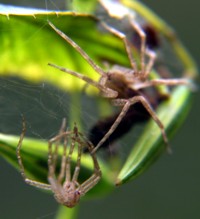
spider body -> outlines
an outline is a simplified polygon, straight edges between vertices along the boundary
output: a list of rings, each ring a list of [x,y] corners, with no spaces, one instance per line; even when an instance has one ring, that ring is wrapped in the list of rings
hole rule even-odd
[[[129,17],[130,24],[136,32],[140,37],[140,48],[139,52],[140,57],[140,61],[139,66],[133,57],[132,50],[132,46],[128,39],[126,35],[115,28],[110,26],[103,22],[100,22],[103,28],[104,28],[109,32],[123,41],[131,67],[132,68],[126,68],[122,66],[114,65],[110,70],[106,71],[99,66],[89,57],[87,53],[80,48],[76,43],[65,34],[57,28],[50,22],[49,23],[50,27],[59,35],[73,47],[91,66],[100,76],[99,81],[95,81],[83,74],[58,66],[54,64],[49,63],[49,65],[62,71],[72,75],[99,89],[101,95],[107,98],[111,99],[111,103],[122,108],[120,112],[113,123],[109,129],[100,141],[95,146],[92,152],[93,153],[98,150],[98,148],[102,146],[116,130],[119,125],[126,116],[128,112],[132,111],[134,105],[139,103],[142,105],[158,126],[160,128],[163,138],[164,142],[168,145],[168,141],[167,136],[164,129],[164,126],[157,116],[150,102],[141,92],[144,88],[152,87],[156,87],[158,85],[166,85],[170,86],[182,84],[188,84],[188,80],[183,78],[184,79],[154,79],[150,80],[149,75],[152,69],[156,56],[155,52],[152,50],[150,50],[146,44],[146,35],[140,25]]]
[[[75,182],[66,181],[63,185],[64,186],[55,185],[53,184],[55,184],[51,178],[50,177],[49,181],[52,187],[52,190],[55,190],[54,196],[58,203],[62,204],[63,205],[71,208],[75,206],[79,201],[81,196],[81,192],[77,189],[77,184],[76,186]],[[57,192],[56,190],[59,188],[59,189]],[[53,187],[55,186],[55,188]]]
[[[133,72],[131,69],[123,68],[120,66],[114,66],[107,74],[107,79],[105,85],[105,87],[107,87],[117,92],[117,96],[113,98],[129,98],[135,96],[138,92],[131,89],[131,85],[134,83],[133,80],[132,76]]]
[[[23,128],[17,148],[17,156],[21,174],[24,179],[26,183],[41,189],[51,190],[54,194],[54,196],[58,203],[71,208],[75,206],[79,201],[82,196],[83,196],[98,183],[101,178],[101,171],[95,154],[91,153],[94,147],[91,142],[87,140],[87,139],[83,134],[79,132],[77,126],[75,125],[73,131],[66,131],[66,121],[64,118],[61,128],[59,132],[56,136],[49,140],[48,149],[48,184],[30,179],[26,176],[24,167],[21,156],[21,148],[24,137],[26,130],[26,126],[24,118],[23,121]],[[94,168],[94,173],[87,179],[84,182],[80,183],[78,181],[81,165],[81,158],[84,146],[88,150],[92,160]],[[77,155],[75,167],[72,171],[72,157],[74,153]],[[62,151],[61,160],[60,166],[58,163],[59,151]],[[60,169],[59,173],[56,171],[59,167]],[[73,150],[77,147],[77,151]]]

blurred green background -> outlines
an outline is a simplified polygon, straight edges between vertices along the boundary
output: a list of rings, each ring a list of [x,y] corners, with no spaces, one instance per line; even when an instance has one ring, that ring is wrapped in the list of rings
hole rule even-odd
[[[198,142],[200,130],[200,104],[198,94],[196,92],[194,102],[190,114],[182,127],[171,142],[173,153],[172,155],[165,154],[144,174],[137,179],[115,190],[112,194],[105,198],[81,203],[80,208],[79,218],[94,218],[96,219],[101,218],[108,219],[112,218],[157,219],[186,219],[190,218],[195,219],[200,219],[200,147]],[[5,162],[1,157],[0,159],[0,214],[2,219],[9,219],[13,218],[22,219],[41,219],[49,219],[54,218],[57,209],[57,205],[52,196],[39,191],[32,187],[24,184],[20,174],[12,167]],[[192,54],[197,63],[199,63],[200,47],[199,43],[200,35],[200,15],[199,11],[200,5],[200,1],[194,0],[189,1],[181,0],[156,1],[154,0],[142,0],[146,4],[166,21],[175,29],[179,37]],[[9,1],[7,0],[0,3],[5,3],[45,7],[45,1]],[[52,1],[58,8],[62,8],[62,1]],[[1,125],[5,125],[6,130],[6,122],[0,119]],[[54,7],[48,0],[48,6]],[[20,124],[18,124],[18,132],[20,132]],[[15,122],[19,123],[19,119]]]

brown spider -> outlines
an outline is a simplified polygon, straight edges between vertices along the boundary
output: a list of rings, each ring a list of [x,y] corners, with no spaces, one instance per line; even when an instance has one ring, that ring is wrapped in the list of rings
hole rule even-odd
[[[141,103],[146,110],[150,115],[156,123],[160,129],[165,143],[168,145],[168,141],[167,136],[165,132],[163,124],[157,116],[148,99],[143,96],[140,92],[140,90],[149,87],[160,85],[168,85],[170,86],[189,83],[187,79],[154,79],[150,80],[149,75],[152,69],[156,56],[155,52],[147,48],[146,43],[146,35],[141,26],[129,17],[129,21],[131,26],[141,38],[140,55],[140,68],[138,68],[137,64],[133,57],[130,43],[127,38],[125,34],[110,26],[103,22],[100,23],[104,28],[115,36],[119,38],[123,41],[131,66],[131,68],[126,68],[122,66],[114,65],[110,70],[106,72],[93,61],[75,42],[62,32],[58,29],[50,22],[48,22],[52,29],[80,53],[81,55],[91,66],[100,76],[99,82],[97,82],[86,76],[74,71],[49,63],[49,65],[62,71],[84,80],[85,82],[98,88],[103,97],[112,98],[112,104],[116,106],[121,106],[122,110],[121,111],[112,125],[107,132],[103,137],[98,143],[91,153],[93,153],[104,143],[115,130],[119,124],[126,115],[131,106],[137,103]],[[146,58],[148,58],[148,62],[145,63]]]
[[[49,184],[44,183],[29,179],[26,175],[21,156],[20,152],[22,144],[26,130],[26,126],[24,118],[23,121],[23,128],[17,148],[17,156],[21,174],[27,184],[43,189],[50,190],[54,193],[54,196],[57,202],[70,208],[75,206],[79,202],[80,198],[97,184],[101,177],[101,173],[100,169],[95,153],[91,153],[94,147],[91,142],[86,139],[83,134],[79,132],[77,127],[75,124],[73,131],[65,131],[66,127],[66,119],[63,119],[62,125],[58,135],[49,140],[48,146],[49,150],[48,155],[48,178]],[[81,159],[83,147],[87,147],[91,155],[93,162],[94,168],[94,172],[92,176],[81,184],[79,184],[78,179],[81,163]],[[77,156],[77,162],[74,171],[73,175],[71,177],[71,157],[74,152],[74,147],[78,147]],[[62,142],[62,149],[63,153],[61,159],[60,173],[56,177],[56,170],[57,162],[59,147],[61,147]],[[55,143],[55,149],[52,148]],[[68,146],[69,148],[68,153],[67,150]]]

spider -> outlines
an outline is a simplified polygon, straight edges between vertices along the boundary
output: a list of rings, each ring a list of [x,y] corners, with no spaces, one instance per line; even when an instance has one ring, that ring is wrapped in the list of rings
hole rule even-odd
[[[91,142],[86,139],[83,134],[78,131],[78,126],[74,125],[73,131],[65,131],[66,125],[66,119],[63,119],[62,125],[59,132],[56,136],[49,140],[48,145],[48,180],[49,184],[44,183],[30,179],[26,175],[20,152],[22,144],[26,130],[26,126],[24,118],[23,121],[23,128],[17,148],[17,156],[21,174],[27,184],[37,187],[41,189],[50,190],[54,193],[54,196],[58,203],[71,208],[75,206],[79,201],[81,197],[96,185],[99,181],[101,177],[101,172],[95,153],[91,153],[94,147]],[[78,179],[79,174],[81,165],[81,160],[82,152],[83,147],[87,147],[91,155],[93,162],[94,168],[94,172],[91,177],[86,180],[81,184],[79,184]],[[74,171],[73,175],[71,177],[71,157],[74,152],[76,146],[78,150],[77,155],[77,162]],[[56,171],[58,155],[59,147],[61,147],[62,142],[62,149],[63,153],[61,159],[60,171],[58,175],[56,175]],[[53,151],[53,146],[55,143],[55,148]],[[68,153],[67,150],[68,146],[69,148]]]
[[[103,27],[109,32],[123,41],[131,67],[132,68],[126,68],[122,66],[114,65],[110,70],[106,71],[104,70],[93,61],[86,52],[64,33],[53,25],[49,20],[48,22],[50,27],[76,50],[90,65],[100,76],[99,81],[95,81],[88,77],[84,75],[66,68],[58,66],[54,64],[50,63],[48,65],[74,76],[99,89],[100,92],[103,97],[110,98],[113,105],[122,107],[121,111],[107,132],[98,143],[93,150],[92,153],[95,153],[97,151],[116,129],[131,107],[137,103],[141,103],[142,105],[158,126],[160,128],[164,142],[168,147],[168,139],[165,131],[164,126],[156,114],[154,110],[146,97],[141,94],[141,90],[148,87],[155,87],[158,85],[166,85],[170,86],[182,84],[189,84],[188,80],[183,78],[177,79],[154,79],[150,80],[149,75],[153,67],[156,57],[156,55],[154,51],[147,48],[146,43],[146,35],[145,33],[138,23],[131,19],[131,16],[128,20],[133,28],[139,36],[141,40],[140,47],[140,68],[137,64],[133,57],[131,48],[131,44],[124,33],[119,31],[115,28],[110,26],[104,22],[100,22]],[[148,59],[147,64],[146,59]]]

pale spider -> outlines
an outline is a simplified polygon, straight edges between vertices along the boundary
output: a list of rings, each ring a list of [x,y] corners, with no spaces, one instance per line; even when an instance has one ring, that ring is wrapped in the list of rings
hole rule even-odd
[[[75,206],[79,201],[81,197],[96,185],[99,181],[101,177],[101,172],[95,153],[91,153],[94,147],[84,136],[83,134],[79,132],[77,127],[75,124],[73,131],[65,131],[66,127],[66,119],[63,119],[62,125],[59,132],[56,136],[49,140],[48,145],[48,180],[49,184],[44,183],[30,179],[26,175],[20,152],[22,144],[26,130],[26,126],[24,118],[23,121],[23,128],[17,148],[17,156],[21,174],[27,184],[43,189],[50,190],[54,193],[54,196],[58,203],[71,208]],[[83,147],[87,147],[90,153],[93,162],[94,168],[94,172],[90,178],[83,182],[84,183],[79,184],[78,179],[79,174],[81,165],[81,159]],[[77,147],[77,162],[74,171],[73,175],[71,177],[71,157],[74,152],[74,147]],[[56,174],[57,161],[59,148],[62,146],[62,154],[59,174]],[[52,148],[55,143],[55,149]]]
[[[130,16],[129,21],[131,26],[141,38],[140,55],[140,68],[137,64],[133,57],[131,45],[125,34],[103,22],[100,23],[105,29],[115,36],[119,38],[123,41],[131,66],[131,68],[126,68],[122,66],[114,65],[109,71],[105,71],[92,60],[85,51],[81,48],[71,39],[61,31],[53,25],[50,21],[48,22],[51,28],[74,48],[90,65],[100,76],[99,81],[95,81],[88,77],[84,75],[74,71],[56,65],[51,63],[47,64],[60,70],[83,80],[88,84],[98,88],[103,97],[112,98],[112,104],[116,106],[121,106],[122,109],[118,116],[108,131],[98,143],[93,150],[93,154],[104,143],[115,130],[119,124],[126,115],[131,106],[137,103],[141,103],[146,110],[151,116],[161,130],[164,142],[168,145],[168,140],[162,123],[156,114],[150,103],[148,101],[140,92],[141,89],[154,86],[161,85],[168,85],[170,86],[189,83],[187,79],[154,79],[150,80],[149,75],[152,69],[156,56],[155,52],[146,47],[146,35],[140,25],[134,21],[133,21]],[[131,96],[129,91],[133,91],[133,93],[138,93]],[[148,57],[148,63],[145,62]]]

